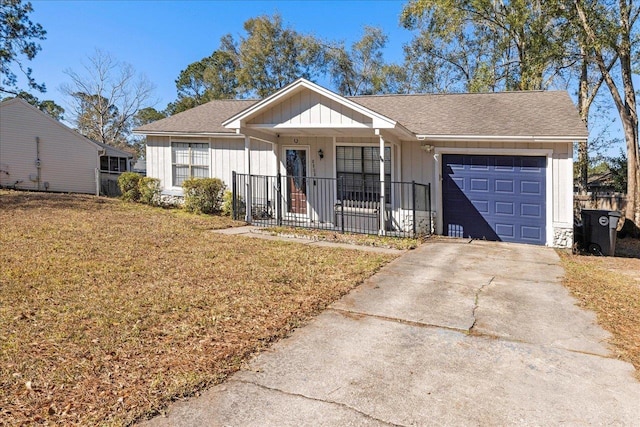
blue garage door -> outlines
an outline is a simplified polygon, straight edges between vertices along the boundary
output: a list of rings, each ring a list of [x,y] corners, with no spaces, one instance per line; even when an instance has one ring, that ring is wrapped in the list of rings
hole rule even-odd
[[[495,156],[443,155],[443,211],[444,233],[449,236],[484,239],[498,241],[527,243],[544,245],[546,241],[545,225],[546,221],[546,157],[510,156]]]

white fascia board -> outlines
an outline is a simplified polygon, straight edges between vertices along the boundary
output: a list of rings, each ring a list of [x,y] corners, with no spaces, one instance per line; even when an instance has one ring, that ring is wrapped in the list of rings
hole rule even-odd
[[[243,138],[243,135],[238,135],[237,133],[225,132],[179,132],[157,131],[144,131],[134,130],[133,133],[135,134],[151,136],[163,136],[186,137],[214,137],[237,138]]]
[[[306,124],[300,125],[302,124],[279,123],[281,124],[252,124],[246,125],[246,128],[251,129],[372,129],[375,128],[371,125],[359,123],[353,124]]]
[[[396,122],[359,104],[320,86],[303,78],[301,78],[244,110],[222,123],[223,127],[235,129],[243,127],[242,123],[256,114],[263,109],[294,92],[300,88],[306,88],[343,105],[359,113],[372,118],[373,122],[373,127],[382,128],[392,128],[396,126]]]
[[[424,135],[418,134],[416,136],[418,140],[423,141],[476,141],[487,141],[510,142],[518,141],[527,142],[570,142],[583,141],[588,139],[588,137],[582,136],[537,136],[533,135],[529,136],[507,136],[485,135]]]

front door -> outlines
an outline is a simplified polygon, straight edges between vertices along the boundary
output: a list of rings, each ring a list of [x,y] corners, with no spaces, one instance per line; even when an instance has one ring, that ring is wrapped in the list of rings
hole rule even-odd
[[[287,212],[292,214],[303,215],[307,215],[307,164],[308,150],[305,148],[288,148],[285,150],[286,172],[286,188]]]

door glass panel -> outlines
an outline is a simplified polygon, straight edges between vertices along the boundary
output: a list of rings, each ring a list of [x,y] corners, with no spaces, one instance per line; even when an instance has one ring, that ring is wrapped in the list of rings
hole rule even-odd
[[[286,173],[287,177],[286,182],[287,190],[286,188],[288,212],[296,214],[307,214],[307,191],[306,187],[307,169],[307,151],[303,149],[287,149],[285,154],[286,160]]]

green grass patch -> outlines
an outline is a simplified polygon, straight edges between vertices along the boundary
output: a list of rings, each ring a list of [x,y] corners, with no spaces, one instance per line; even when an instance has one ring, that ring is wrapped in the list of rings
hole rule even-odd
[[[341,233],[332,231],[286,227],[266,227],[259,230],[272,235],[277,235],[306,238],[316,240],[344,243],[366,246],[381,247],[402,250],[408,250],[417,248],[423,241],[421,238],[406,238],[350,233]]]

